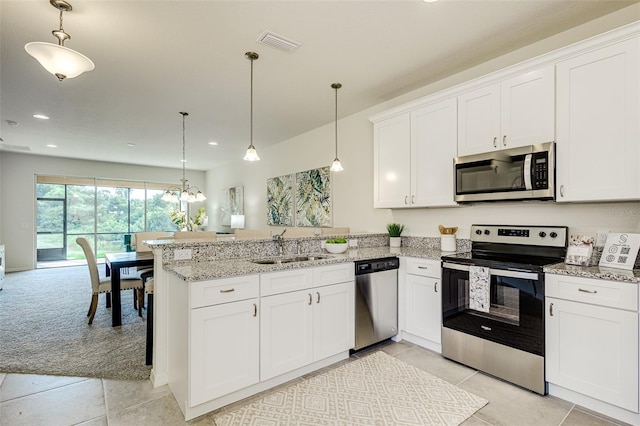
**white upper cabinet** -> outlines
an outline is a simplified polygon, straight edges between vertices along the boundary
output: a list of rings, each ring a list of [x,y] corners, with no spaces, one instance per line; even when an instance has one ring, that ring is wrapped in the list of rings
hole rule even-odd
[[[456,155],[457,127],[457,99],[454,98],[430,105],[411,112],[411,193],[410,202],[412,207],[455,206],[456,204],[453,198],[454,185],[453,174],[453,159]]]
[[[554,66],[547,66],[500,82],[464,93],[458,96],[458,155],[471,155],[496,150],[554,141]]]
[[[443,101],[419,107],[410,111],[374,123],[374,208],[385,208],[451,206],[457,205],[453,199],[453,159],[456,155],[456,115],[456,98],[451,98]]]
[[[586,201],[631,200],[640,198],[640,176],[639,172],[640,156],[640,85],[640,39],[635,37],[557,63],[557,201]]]
[[[374,123],[374,208],[409,207],[410,175],[410,114],[407,113]]]

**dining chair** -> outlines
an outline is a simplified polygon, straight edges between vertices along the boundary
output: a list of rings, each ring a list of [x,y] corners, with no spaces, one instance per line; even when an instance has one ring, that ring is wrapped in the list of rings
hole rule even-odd
[[[321,235],[325,236],[344,235],[349,235],[350,233],[350,228],[348,227],[338,227],[334,228],[320,228],[321,232]]]
[[[181,231],[179,232],[175,232],[173,236],[174,240],[180,240],[191,239],[204,240],[202,239],[211,240],[217,240],[217,233],[214,231]]]
[[[90,275],[92,288],[92,298],[88,313],[89,320],[88,324],[92,324],[97,309],[98,301],[98,295],[101,293],[111,293],[111,282],[110,278],[101,278],[99,274],[96,258],[94,253],[87,239],[79,236],[76,241],[82,248],[86,259]],[[144,299],[144,292],[143,294],[144,284],[140,278],[133,278],[121,277],[121,290],[133,290],[137,296],[134,299],[134,305],[138,310],[139,315],[141,316],[142,302]]]
[[[267,239],[271,238],[271,230],[269,229],[256,230],[250,229],[235,229],[234,234],[234,238],[237,240],[263,239]]]

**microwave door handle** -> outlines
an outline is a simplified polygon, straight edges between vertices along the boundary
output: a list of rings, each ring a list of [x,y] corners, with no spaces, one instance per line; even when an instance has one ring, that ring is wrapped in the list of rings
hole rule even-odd
[[[490,275],[495,276],[507,277],[525,279],[538,280],[538,274],[536,273],[517,271],[490,268]],[[443,262],[442,267],[443,268],[462,271],[469,271],[469,265],[465,265],[455,264],[447,262]]]
[[[525,187],[526,190],[533,190],[532,185],[531,176],[532,178],[531,170],[532,154],[527,154],[524,161],[523,172]]]

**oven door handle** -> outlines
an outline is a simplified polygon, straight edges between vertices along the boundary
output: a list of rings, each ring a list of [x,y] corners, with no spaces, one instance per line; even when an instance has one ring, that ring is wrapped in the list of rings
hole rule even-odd
[[[537,273],[517,271],[490,268],[490,275],[495,276],[500,276],[505,277],[527,279],[538,280],[538,275]],[[446,262],[443,262],[442,266],[444,270],[445,269],[451,269],[461,271],[469,271],[470,267],[469,265],[463,265]]]

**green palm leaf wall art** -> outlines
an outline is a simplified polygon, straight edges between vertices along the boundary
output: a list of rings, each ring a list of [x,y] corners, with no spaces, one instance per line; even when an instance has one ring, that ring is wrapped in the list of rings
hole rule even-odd
[[[307,227],[314,227],[331,226],[332,220],[331,190],[330,179],[330,167],[324,167],[296,173],[296,226]]]
[[[294,197],[293,188],[294,174],[267,179],[267,225],[293,226]]]

